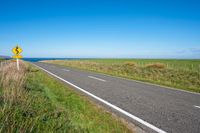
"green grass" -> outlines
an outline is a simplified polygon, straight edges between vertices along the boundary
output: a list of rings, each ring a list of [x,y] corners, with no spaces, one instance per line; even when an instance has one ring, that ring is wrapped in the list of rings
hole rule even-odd
[[[25,74],[20,77],[25,77],[23,83],[17,90],[22,90],[16,93],[16,89],[11,87],[10,84],[4,84],[8,81],[2,81],[0,89],[1,89],[0,116],[0,132],[39,132],[43,133],[56,132],[82,133],[86,132],[97,133],[119,133],[123,132],[126,133],[131,132],[122,121],[114,117],[109,113],[102,108],[93,104],[89,99],[85,97],[80,95],[79,93],[68,87],[63,83],[51,77],[45,73],[30,65],[26,71],[25,69]],[[6,90],[10,90],[12,91],[6,94]],[[4,89],[9,87],[13,89]],[[18,81],[14,84],[17,85]],[[18,73],[16,74],[21,74],[22,72]],[[15,91],[15,93],[11,92]]]
[[[63,60],[46,61],[44,62],[50,63],[57,64],[65,66],[70,67],[103,73],[111,75],[137,80],[153,83],[157,84],[186,90],[196,92],[200,92],[200,60],[176,60],[162,59],[164,60],[158,59],[91,59],[85,60],[81,59],[83,60],[67,60],[63,61]]]
[[[165,64],[168,69],[182,70],[195,71],[200,72],[200,60],[198,59],[188,60],[190,59],[91,59],[89,60],[83,60],[86,61],[90,61],[99,63],[108,64],[122,64],[126,62],[134,62],[138,64],[136,65],[143,67],[148,64],[150,64],[157,63],[157,62]]]

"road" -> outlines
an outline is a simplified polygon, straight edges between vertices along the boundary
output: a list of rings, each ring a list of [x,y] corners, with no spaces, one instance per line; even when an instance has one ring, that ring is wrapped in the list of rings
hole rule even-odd
[[[114,77],[102,74],[74,69],[50,64],[35,62],[37,63],[33,63],[50,74],[71,85],[75,88],[77,88],[90,97],[95,101],[100,103],[112,111],[137,125],[148,132],[159,132],[182,133],[200,133],[200,94],[176,90],[160,86],[148,84],[143,83],[126,79]]]

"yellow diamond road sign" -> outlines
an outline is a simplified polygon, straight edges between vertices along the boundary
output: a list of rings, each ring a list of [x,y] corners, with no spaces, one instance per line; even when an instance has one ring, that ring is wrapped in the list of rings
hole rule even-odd
[[[20,55],[18,54],[22,53],[23,50],[18,46],[16,46],[16,47],[12,49],[12,52],[16,55]]]
[[[14,55],[12,58],[19,59],[24,57],[21,55]]]

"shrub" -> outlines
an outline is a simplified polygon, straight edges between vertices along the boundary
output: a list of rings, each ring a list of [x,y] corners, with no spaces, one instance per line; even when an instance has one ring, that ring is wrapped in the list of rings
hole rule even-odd
[[[166,65],[162,63],[155,63],[151,64],[147,64],[146,67],[149,68],[163,69],[166,68]]]
[[[125,61],[124,66],[132,67],[135,67],[137,65],[133,62],[126,62]]]

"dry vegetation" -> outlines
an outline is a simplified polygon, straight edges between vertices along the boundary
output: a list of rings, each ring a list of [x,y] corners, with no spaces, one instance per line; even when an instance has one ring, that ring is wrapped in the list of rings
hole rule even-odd
[[[28,129],[31,129],[34,125],[30,122],[24,119],[24,122],[20,121],[22,120],[16,121],[17,113],[15,114],[14,112],[20,111],[20,108],[14,108],[21,105],[23,109],[23,106],[29,107],[29,103],[32,101],[29,101],[28,94],[26,90],[24,89],[26,78],[26,68],[27,66],[21,62],[20,65],[21,66],[20,71],[17,71],[15,63],[10,63],[4,64],[1,70],[0,76],[1,80],[0,84],[1,98],[0,104],[1,106],[0,119],[1,117],[0,130],[2,132],[14,132],[14,128],[15,130],[17,125],[18,127],[19,132],[25,132],[27,128]]]
[[[147,64],[146,67],[149,68],[162,69],[166,68],[166,65],[162,63],[155,63],[151,64]]]
[[[23,96],[26,96],[26,91],[23,89],[21,88],[24,88],[26,73],[25,65],[21,65],[21,67],[20,71],[16,71],[18,70],[12,68],[16,68],[16,65],[14,63],[10,63],[3,66],[5,67],[2,67],[1,80],[0,84],[2,89],[2,98],[4,101],[4,103],[8,103],[8,106],[12,106],[12,104],[18,103],[23,101],[23,100],[27,98]]]

